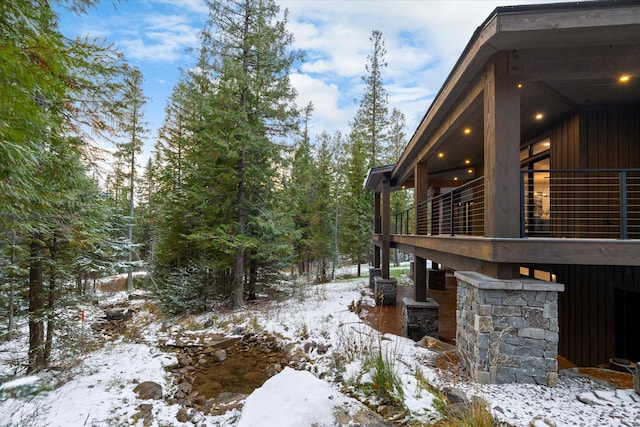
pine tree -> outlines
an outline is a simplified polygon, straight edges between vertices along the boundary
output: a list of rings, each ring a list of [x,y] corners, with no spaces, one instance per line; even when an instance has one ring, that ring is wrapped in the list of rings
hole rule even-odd
[[[314,213],[314,203],[317,198],[315,184],[316,175],[311,144],[309,136],[309,123],[314,106],[310,102],[304,111],[302,137],[295,150],[292,166],[291,177],[291,199],[294,212],[294,223],[295,229],[293,243],[295,254],[295,262],[298,267],[299,274],[310,273],[309,268],[312,261],[312,241],[311,218]]]
[[[60,285],[70,274],[69,265],[96,235],[88,225],[91,211],[83,211],[87,207],[99,209],[99,204],[94,204],[96,186],[87,177],[86,163],[91,147],[71,135],[81,135],[88,129],[101,136],[107,133],[114,116],[110,107],[119,87],[112,79],[118,71],[118,55],[109,48],[82,39],[68,40],[58,31],[56,14],[47,2],[14,1],[0,3],[0,71],[4,84],[0,86],[0,108],[3,112],[0,131],[0,230],[11,230],[11,243],[12,264],[23,263],[28,266],[29,335],[28,372],[35,371],[46,366],[52,350],[57,307],[60,301]],[[62,3],[80,11],[93,4],[92,0],[75,0]],[[23,247],[23,251],[15,251],[16,246]]]
[[[120,131],[125,142],[118,143],[115,157],[118,161],[126,164],[124,175],[128,180],[127,190],[128,194],[128,219],[127,236],[130,246],[128,257],[128,262],[133,263],[133,240],[135,193],[136,171],[136,155],[141,153],[145,137],[148,132],[144,118],[144,112],[143,108],[147,101],[142,89],[143,79],[142,73],[137,68],[124,66],[124,91],[118,105]],[[133,277],[131,267],[128,272],[127,289],[130,294],[133,290]]]
[[[188,97],[180,99],[179,105],[189,108],[175,111],[189,111],[186,126],[188,144],[181,160],[180,195],[173,205],[171,216],[181,215],[179,224],[170,224],[166,234],[177,236],[186,250],[174,258],[176,265],[190,264],[200,276],[198,281],[206,290],[206,283],[222,283],[231,278],[234,308],[244,305],[245,282],[251,297],[258,282],[272,274],[274,262],[289,255],[288,234],[291,230],[281,193],[282,181],[283,146],[279,141],[295,130],[297,112],[293,104],[295,94],[289,80],[290,68],[302,56],[290,48],[292,39],[286,28],[286,12],[283,20],[277,20],[280,12],[274,1],[236,0],[209,2],[210,20],[202,34],[198,62],[185,81]],[[171,253],[178,253],[167,246],[165,237],[160,248],[166,261],[171,261]]]
[[[368,75],[361,77],[366,85],[360,105],[353,122],[351,132],[354,138],[361,139],[368,146],[369,158],[368,167],[381,166],[388,143],[389,122],[388,111],[388,96],[382,78],[382,69],[387,66],[385,59],[386,51],[381,31],[374,30],[370,39],[373,45],[373,51],[367,58],[366,70]]]
[[[373,44],[373,52],[367,57],[368,61],[366,68],[368,75],[362,78],[366,83],[365,91],[351,126],[349,137],[349,146],[346,158],[345,171],[345,186],[343,195],[341,229],[341,251],[349,255],[352,260],[358,263],[358,275],[360,275],[360,264],[367,259],[370,249],[369,238],[373,222],[371,194],[363,189],[362,180],[369,168],[379,166],[383,152],[387,146],[389,127],[387,95],[383,85],[381,70],[387,65],[384,59],[386,53],[381,31],[373,31],[370,39]]]
[[[337,196],[334,185],[337,172],[334,162],[334,153],[336,148],[330,135],[325,131],[319,135],[317,153],[314,171],[315,175],[312,181],[315,187],[315,199],[311,208],[310,231],[312,239],[312,254],[319,264],[317,276],[323,281],[327,280],[327,264],[333,260],[335,264],[334,254],[337,250],[333,244],[335,222],[334,215],[337,203]]]

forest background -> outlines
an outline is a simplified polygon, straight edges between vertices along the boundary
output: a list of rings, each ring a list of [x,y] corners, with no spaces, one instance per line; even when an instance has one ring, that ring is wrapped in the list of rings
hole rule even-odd
[[[166,106],[166,115],[151,157],[139,168],[137,160],[150,133],[145,117],[144,75],[110,44],[81,37],[70,39],[60,33],[58,7],[81,14],[96,4],[93,0],[61,0],[52,8],[47,1],[17,0],[0,5],[1,28],[0,72],[6,79],[0,90],[3,118],[0,125],[0,304],[3,340],[14,338],[20,318],[28,322],[29,338],[26,372],[48,368],[54,349],[74,344],[62,312],[86,298],[98,278],[120,272],[129,272],[128,289],[133,291],[133,271],[148,271],[147,281],[135,285],[151,290],[168,314],[203,312],[219,301],[238,309],[285,274],[304,275],[310,281],[328,281],[337,265],[347,262],[360,264],[369,260],[373,197],[361,187],[368,168],[394,162],[406,142],[403,113],[390,107],[382,76],[386,64],[383,33],[373,30],[363,83],[365,88],[347,134],[322,132],[313,138],[308,130],[314,103],[299,108],[290,79],[291,69],[304,59],[304,52],[292,48],[293,37],[286,27],[287,15],[273,0],[209,2],[209,20],[200,35],[196,66],[184,71]],[[100,180],[96,169],[103,160],[112,158],[106,179]],[[393,199],[396,209],[406,208],[411,196],[405,192]],[[101,148],[107,141],[113,144],[113,155]]]

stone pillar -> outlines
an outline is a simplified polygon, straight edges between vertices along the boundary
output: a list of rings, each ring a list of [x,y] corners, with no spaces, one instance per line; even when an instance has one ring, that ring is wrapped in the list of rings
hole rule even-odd
[[[406,296],[403,300],[403,322],[404,332],[407,337],[415,341],[419,341],[426,336],[429,336],[437,339],[439,336],[438,331],[439,323],[439,305],[434,299],[428,299],[423,302],[418,302]]]
[[[393,278],[374,277],[375,291],[374,296],[375,294],[376,305],[396,305],[397,280]]]
[[[557,382],[559,329],[558,322],[558,292],[564,291],[564,285],[527,278],[504,280],[492,278],[476,272],[455,272],[458,283],[456,316],[457,320],[456,347],[463,364],[470,373],[473,380],[480,383],[533,383],[555,386]]]
[[[369,268],[369,286],[371,289],[375,289],[375,285],[374,278],[376,277],[380,277],[381,275],[381,268]]]

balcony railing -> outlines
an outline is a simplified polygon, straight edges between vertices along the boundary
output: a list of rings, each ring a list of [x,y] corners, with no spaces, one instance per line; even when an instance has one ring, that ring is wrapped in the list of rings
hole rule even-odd
[[[394,234],[414,234],[415,223],[414,218],[414,208],[412,207],[403,211],[396,213],[395,217],[395,221],[393,225]]]
[[[640,169],[583,169],[577,170],[522,170],[520,186],[520,237],[589,238],[624,239],[640,239]],[[412,209],[396,214],[395,234],[443,235],[461,235],[484,236],[485,196],[483,176],[450,191],[431,198]],[[417,221],[412,220],[412,212],[416,213]],[[413,230],[413,224],[417,224],[417,230]]]
[[[418,218],[417,223],[418,227],[417,234],[428,235],[471,235],[484,236],[484,178],[480,177],[449,192],[438,195],[418,205],[417,212]]]
[[[534,237],[582,238],[628,239],[640,239],[640,169],[580,169],[576,170],[521,170],[521,236]]]

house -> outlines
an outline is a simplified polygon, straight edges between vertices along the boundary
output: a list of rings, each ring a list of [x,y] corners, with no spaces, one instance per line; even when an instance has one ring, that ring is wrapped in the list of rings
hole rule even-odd
[[[396,164],[370,169],[364,186],[375,193],[374,265],[388,278],[389,251],[392,247],[414,254],[417,302],[427,299],[428,278],[427,259],[455,272],[458,284],[456,345],[465,365],[478,382],[520,381],[555,384],[558,354],[581,366],[596,366],[617,358],[640,361],[640,118],[640,3],[636,1],[602,1],[499,7],[476,30]],[[415,207],[396,216],[389,208],[389,193],[413,188]]]

